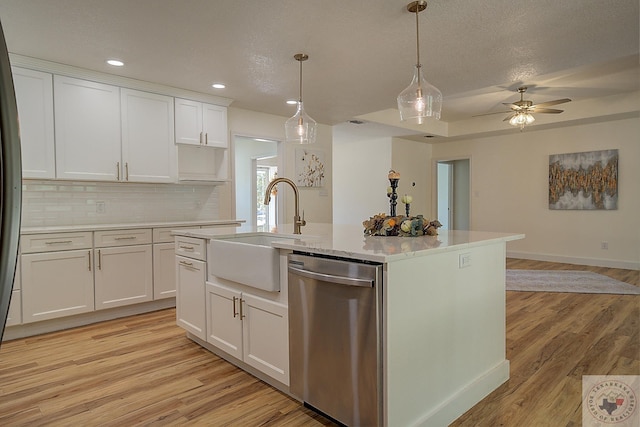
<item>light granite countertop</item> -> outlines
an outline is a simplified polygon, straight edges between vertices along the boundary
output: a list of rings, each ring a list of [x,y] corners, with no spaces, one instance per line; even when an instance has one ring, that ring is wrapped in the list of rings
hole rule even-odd
[[[439,230],[438,236],[401,237],[365,236],[361,225],[341,225],[312,223],[302,228],[302,234],[298,235],[293,234],[293,224],[286,224],[270,230],[258,227],[244,225],[237,227],[218,227],[174,230],[174,235],[207,239],[221,239],[234,237],[239,234],[256,235],[268,233],[280,237],[271,244],[275,248],[321,254],[329,256],[349,258],[384,263],[408,257],[425,256],[440,252],[457,250],[522,239],[525,234],[455,230]]]

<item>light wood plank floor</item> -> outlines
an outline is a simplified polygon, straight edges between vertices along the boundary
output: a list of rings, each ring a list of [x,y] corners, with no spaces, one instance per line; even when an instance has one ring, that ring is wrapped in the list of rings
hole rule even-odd
[[[313,426],[332,425],[328,420],[302,407],[299,403],[206,351],[186,338],[183,331],[175,325],[175,311],[170,309],[60,332],[3,343],[0,349],[0,426],[50,425],[73,426],[191,425],[226,426]],[[507,292],[507,357],[511,362],[511,379],[455,422],[454,426],[576,426],[581,425],[581,376],[591,374],[640,375],[640,296]],[[537,269],[582,269],[598,272],[640,287],[640,272],[508,259],[508,268]]]

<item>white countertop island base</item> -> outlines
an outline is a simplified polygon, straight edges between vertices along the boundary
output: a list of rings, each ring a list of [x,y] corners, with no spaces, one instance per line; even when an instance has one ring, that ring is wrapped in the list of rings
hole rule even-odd
[[[465,412],[509,378],[509,363],[505,356],[505,244],[501,242],[462,250],[436,253],[430,256],[404,259],[386,264],[385,286],[383,296],[384,318],[384,354],[385,390],[384,397],[387,426],[446,426]],[[470,261],[470,265],[459,268],[461,256]]]

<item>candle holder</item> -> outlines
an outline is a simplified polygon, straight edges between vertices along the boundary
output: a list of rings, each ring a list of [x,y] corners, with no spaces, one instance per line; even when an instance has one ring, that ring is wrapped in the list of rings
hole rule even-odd
[[[394,178],[390,178],[389,180],[392,191],[388,195],[390,199],[390,214],[391,218],[396,216],[396,212],[397,200],[398,196],[396,190],[398,186],[399,179]]]
[[[406,203],[405,206],[405,210],[407,218],[408,217],[410,217],[410,203]]]

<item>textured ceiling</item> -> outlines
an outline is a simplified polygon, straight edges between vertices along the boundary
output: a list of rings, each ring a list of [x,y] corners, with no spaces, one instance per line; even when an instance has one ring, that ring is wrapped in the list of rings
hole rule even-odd
[[[297,98],[299,68],[292,55],[302,51],[311,57],[304,65],[304,99],[307,112],[319,122],[333,125],[367,113],[395,108],[396,95],[409,84],[415,59],[415,17],[406,10],[407,0],[23,0],[0,0],[0,14],[9,52],[231,98],[235,107],[291,117],[295,108],[284,104],[285,100]],[[638,89],[639,13],[638,0],[485,0],[432,0],[420,17],[421,56],[427,79],[444,93],[443,121],[455,121],[502,108],[501,103],[518,100],[515,89],[523,83],[531,87],[527,94],[537,103],[566,96],[575,101]],[[112,56],[126,61],[124,69],[110,68],[104,61]],[[217,92],[209,86],[217,81],[224,82],[228,88]]]

